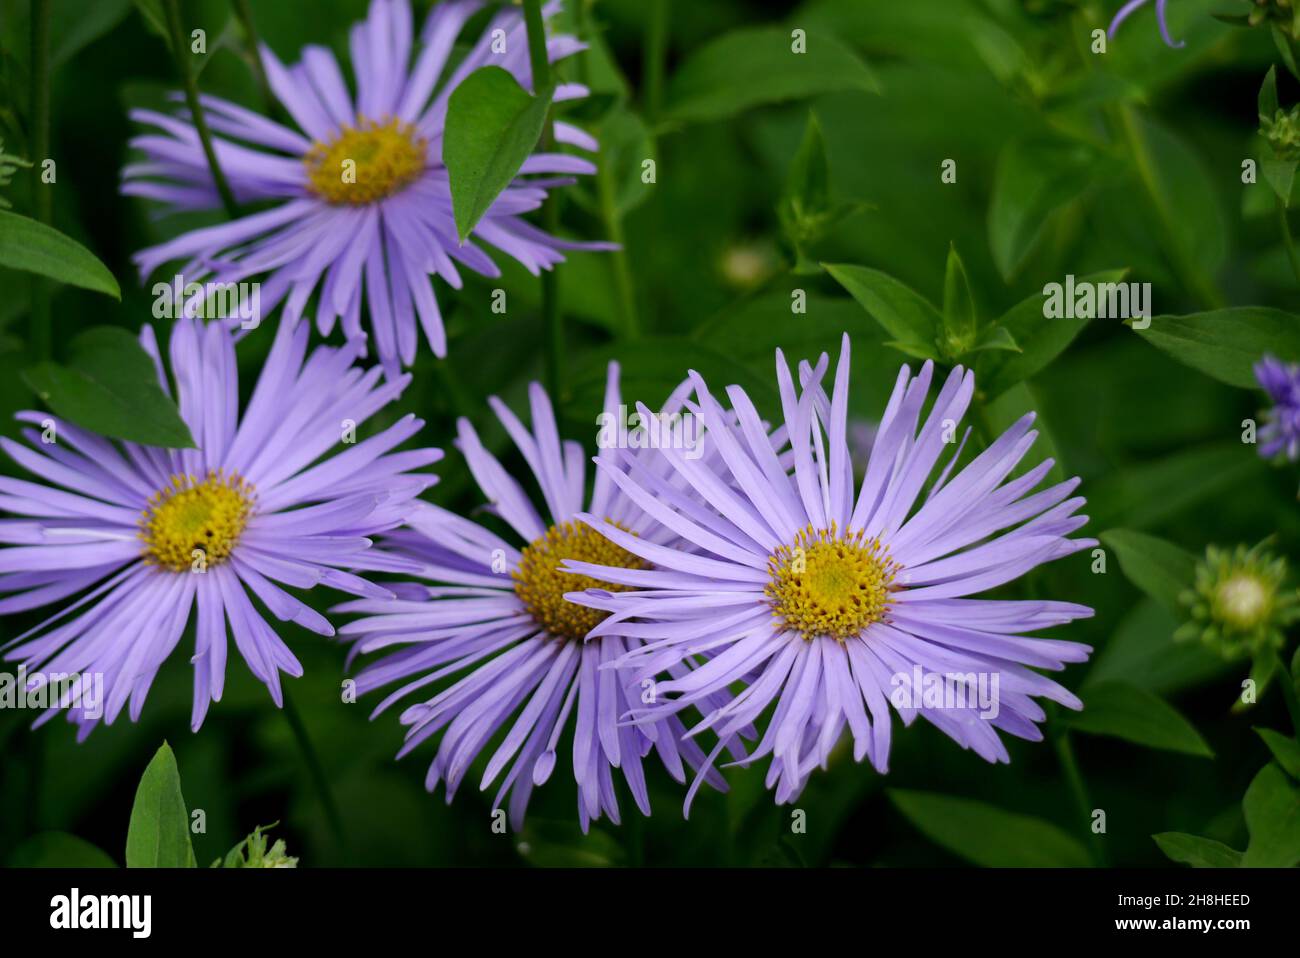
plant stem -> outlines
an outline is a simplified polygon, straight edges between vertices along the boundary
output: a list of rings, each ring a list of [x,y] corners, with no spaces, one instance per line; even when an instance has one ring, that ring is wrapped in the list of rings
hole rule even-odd
[[[596,183],[602,220],[609,240],[617,245],[618,249],[612,252],[615,281],[623,318],[625,335],[630,339],[637,339],[641,333],[634,282],[626,252],[626,244],[621,215],[617,208],[612,168],[606,161],[603,148],[597,164]]]
[[[1067,730],[1057,725],[1055,713],[1052,715],[1052,734],[1059,762],[1068,787],[1075,802],[1077,814],[1089,831],[1090,838],[1089,845],[1095,865],[1104,866],[1106,861],[1099,834],[1091,829],[1093,809],[1069,739]]]
[[[318,755],[309,737],[306,727],[291,698],[287,689],[283,689],[283,711],[308,768],[314,786],[325,812],[332,834],[341,849],[346,843],[345,834],[340,814]]]
[[[669,17],[669,0],[651,0],[649,25],[646,32],[643,59],[643,111],[647,122],[652,128],[658,118],[662,103],[662,96],[664,79]]]
[[[229,218],[236,218],[239,214],[239,209],[230,186],[219,165],[212,139],[201,105],[197,83],[187,51],[188,43],[182,24],[179,0],[164,0],[170,37],[174,56],[183,85],[187,104],[191,114],[192,120],[213,177],[216,189]]]
[[[52,185],[41,182],[43,163],[49,158],[51,138],[50,109],[49,44],[52,0],[34,0],[31,10],[31,70],[30,133],[35,218],[46,226],[52,223],[53,202]],[[34,275],[31,282],[31,306],[29,318],[29,344],[33,355],[38,361],[52,357],[53,338],[50,281]]]
[[[252,16],[249,0],[231,0],[234,13],[244,32],[252,61],[252,68],[258,85],[268,109],[274,111],[278,110],[278,101],[273,94],[260,55],[258,39]]]
[[[561,401],[564,385],[564,325],[559,306],[557,277],[554,270],[544,270],[541,276],[542,306],[544,337],[545,378],[552,401],[558,405]],[[534,96],[551,85],[551,73],[540,0],[523,0],[523,8],[529,48],[529,56]],[[549,196],[542,207],[543,228],[553,236],[558,227],[558,209],[555,196]],[[541,149],[548,149],[554,139],[549,116],[541,138]]]
[[[1278,213],[1281,230],[1290,265],[1297,280],[1300,281],[1300,254],[1296,249],[1288,219],[1286,206],[1279,196],[1277,202]]]

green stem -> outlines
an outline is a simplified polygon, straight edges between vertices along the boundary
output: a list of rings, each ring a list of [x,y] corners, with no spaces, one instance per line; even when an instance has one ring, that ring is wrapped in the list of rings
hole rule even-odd
[[[1080,820],[1088,830],[1090,849],[1095,865],[1104,866],[1106,861],[1099,834],[1092,830],[1093,807],[1089,799],[1084,782],[1069,739],[1067,730],[1056,725],[1056,717],[1054,712],[1052,718],[1053,723],[1052,734],[1059,763],[1076,807],[1076,811]]]
[[[545,270],[541,277],[545,375],[548,391],[554,403],[559,404],[562,400],[564,385],[564,327],[559,305],[557,276],[553,270]],[[527,33],[534,94],[549,87],[552,81],[540,0],[523,0],[524,17]],[[542,209],[543,227],[554,236],[558,226],[558,209],[555,196],[549,196]],[[548,149],[553,139],[552,127],[548,117],[541,140],[542,149]]]
[[[643,65],[643,110],[647,123],[653,128],[661,108],[664,79],[669,17],[669,0],[651,0],[649,24],[645,38]]]
[[[550,64],[546,46],[545,28],[542,17],[540,0],[523,0],[523,9],[529,49],[529,57],[533,83],[533,92],[536,93],[550,83]]]
[[[183,84],[187,104],[218,193],[228,216],[233,219],[239,215],[239,209],[230,186],[219,165],[212,139],[200,101],[198,86],[188,52],[188,41],[183,29],[179,0],[164,0],[171,43],[178,70]]]
[[[304,723],[291,698],[287,689],[283,689],[283,711],[308,768],[314,786],[325,812],[332,834],[341,849],[346,843],[342,819],[318,755],[311,741]]]
[[[31,10],[31,88],[30,119],[32,156],[33,196],[36,220],[46,225],[52,224],[53,204],[52,185],[41,181],[43,163],[49,158],[51,141],[49,45],[52,0],[34,0]],[[49,359],[52,355],[53,338],[50,281],[33,275],[31,283],[31,308],[29,318],[29,338],[32,355],[39,360]]]
[[[609,240],[618,246],[612,254],[616,287],[624,323],[625,334],[630,339],[637,339],[641,333],[634,282],[626,250],[626,244],[621,215],[617,208],[614,179],[611,164],[606,162],[602,146],[602,153],[598,160],[596,180],[601,215]]]
[[[1226,305],[1223,296],[1199,267],[1189,261],[1181,239],[1183,231],[1175,212],[1169,208],[1161,196],[1158,175],[1153,161],[1138,131],[1135,111],[1129,104],[1120,104],[1117,109],[1120,124],[1140,179],[1164,231],[1170,258],[1175,270],[1181,274],[1184,285],[1194,292],[1205,308],[1216,309]]]
[[[1285,247],[1293,273],[1298,281],[1300,281],[1300,255],[1295,246],[1287,214],[1286,206],[1279,196],[1277,200],[1278,215]]]
[[[232,0],[233,11],[245,35],[245,40],[251,56],[253,72],[267,108],[273,111],[278,110],[278,102],[273,93],[261,59],[258,40],[249,0]]]

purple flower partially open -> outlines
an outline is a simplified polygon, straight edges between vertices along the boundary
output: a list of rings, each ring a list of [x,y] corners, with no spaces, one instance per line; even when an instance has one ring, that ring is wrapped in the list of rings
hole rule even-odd
[[[601,463],[601,470],[681,542],[664,546],[652,535],[633,536],[592,512],[579,518],[654,569],[640,572],[571,559],[563,569],[624,586],[623,591],[593,589],[569,598],[611,613],[591,632],[588,642],[630,632],[641,640],[615,663],[632,683],[655,679],[657,702],[632,710],[637,721],[660,722],[691,705],[709,713],[689,734],[712,730],[723,745],[772,710],[760,742],[738,765],[772,756],[766,780],[782,803],[794,800],[848,729],[857,761],[867,757],[881,773],[887,769],[893,708],[907,726],[919,715],[990,762],[1009,760],[999,732],[1039,741],[1040,696],[1078,709],[1078,698],[1034,669],[1056,669],[1088,658],[1088,646],[1031,635],[1041,629],[1091,615],[1092,609],[1068,602],[976,598],[1040,565],[1096,544],[1096,540],[1066,538],[1085,523],[1076,478],[1033,492],[1052,467],[1050,459],[1009,479],[1035,440],[1032,414],[1023,417],[960,470],[956,429],[974,394],[974,375],[958,366],[947,378],[923,420],[934,368],[928,361],[916,376],[904,365],[883,415],[857,495],[846,432],[849,403],[849,341],[845,338],[830,397],[822,387],[829,360],[799,365],[799,390],[778,350],[777,373],[784,423],[770,434],[743,389],[726,391],[734,411],[725,410],[697,373],[690,375],[708,443],[722,464],[710,469],[669,448],[658,451],[672,468],[664,477],[629,467],[627,460]],[[725,706],[709,709],[707,701],[725,695]],[[681,481],[698,501],[672,488]]]
[[[446,336],[430,273],[457,289],[463,285],[458,266],[492,278],[501,272],[480,244],[497,248],[535,274],[564,260],[563,249],[608,248],[608,244],[576,244],[548,235],[522,218],[542,205],[549,189],[596,170],[590,160],[560,152],[537,152],[525,161],[517,179],[499,195],[463,246],[457,239],[447,169],[442,162],[443,130],[450,94],[474,70],[491,64],[508,70],[526,89],[532,86],[525,25],[518,9],[503,8],[455,69],[445,76],[453,44],[468,18],[483,6],[482,0],[452,0],[435,5],[425,24],[413,64],[410,0],[372,0],[368,18],[351,29],[350,45],[357,92],[351,95],[332,51],[322,46],[306,46],[301,63],[286,68],[266,46],[260,53],[272,91],[299,129],[292,129],[228,101],[207,95],[202,101],[214,138],[218,161],[238,202],[272,204],[231,222],[192,231],[134,255],[143,278],[167,262],[184,261],[181,273],[189,283],[230,283],[265,275],[260,304],[268,312],[283,300],[285,317],[295,323],[316,293],[316,326],[327,336],[338,319],[348,339],[364,338],[360,317],[365,299],[376,353],[390,375],[414,362],[420,326],[436,356],[446,354]],[[174,211],[218,208],[218,196],[201,144],[185,109],[176,117],[150,110],[132,110],[132,118],[156,129],[130,141],[146,158],[125,168],[123,193],[158,200]],[[592,152],[597,142],[571,124],[555,122],[555,141]],[[550,59],[558,61],[584,48],[573,36],[554,36],[547,41]],[[587,90],[579,84],[560,84],[555,101],[585,97]]]

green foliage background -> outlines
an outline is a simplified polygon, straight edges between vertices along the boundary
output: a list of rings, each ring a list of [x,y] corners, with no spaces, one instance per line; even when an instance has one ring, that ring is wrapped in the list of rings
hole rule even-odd
[[[1171,30],[1187,47],[1166,49],[1149,8],[1129,19],[1104,55],[1088,48],[1119,4],[1043,0],[813,0],[807,3],[598,0],[576,22],[593,47],[561,71],[592,86],[593,98],[568,115],[602,139],[601,175],[560,193],[563,232],[582,239],[621,239],[625,254],[577,253],[556,274],[567,335],[559,402],[565,434],[592,444],[606,361],[621,361],[625,396],[655,404],[693,367],[715,384],[742,383],[766,413],[774,411],[773,348],[809,358],[853,335],[853,416],[877,420],[903,356],[874,317],[817,263],[861,265],[891,276],[941,308],[951,247],[964,265],[973,313],[984,326],[1052,282],[1114,269],[1153,285],[1156,314],[1192,314],[1226,306],[1270,306],[1285,315],[1274,342],[1294,345],[1297,296],[1269,184],[1242,185],[1242,160],[1269,156],[1257,134],[1256,91],[1280,54],[1267,30],[1234,28],[1209,16],[1232,1],[1172,0]],[[31,862],[34,834],[72,832],[121,861],[137,781],[164,738],[173,744],[188,808],[205,810],[206,832],[192,837],[199,864],[221,857],[256,825],[272,822],[303,865],[548,864],[1167,864],[1152,835],[1177,831],[1276,852],[1272,864],[1300,862],[1299,790],[1285,775],[1265,783],[1282,804],[1248,828],[1241,800],[1271,754],[1252,726],[1294,731],[1275,688],[1253,710],[1230,712],[1249,668],[1172,641],[1178,617],[1121,558],[1134,537],[1106,537],[1107,572],[1094,575],[1087,551],[1040,569],[1003,591],[1010,596],[1049,596],[1093,605],[1097,615],[1053,634],[1093,644],[1094,659],[1063,674],[1085,702],[1140,703],[1145,721],[1107,719],[1100,705],[1072,731],[1053,712],[1043,744],[1010,741],[1011,765],[989,766],[923,723],[896,734],[887,778],[841,754],[800,798],[807,834],[791,834],[791,809],[774,807],[760,768],[729,771],[730,795],[702,794],[689,821],[681,820],[682,790],[658,771],[650,777],[654,816],[644,820],[624,801],[624,824],[578,832],[572,782],[562,773],[534,795],[525,835],[496,835],[474,772],[452,806],[421,788],[429,750],[395,764],[402,731],[392,714],[368,722],[369,703],[340,704],[345,647],[284,625],[307,674],[288,683],[340,808],[346,839],[336,840],[288,723],[234,655],[225,692],[198,735],[188,732],[191,668],[179,649],[158,677],[138,725],[122,719],[78,746],[65,722],[29,731],[30,712],[0,711],[0,861]],[[1054,451],[1066,475],[1081,475],[1094,535],[1120,529],[1154,536],[1191,553],[1273,537],[1275,551],[1300,558],[1295,469],[1270,468],[1240,438],[1242,419],[1258,416],[1263,395],[1182,363],[1116,320],[1094,320],[1046,367],[978,401],[986,430],[1038,409],[1042,434],[1030,462]],[[176,80],[162,39],[131,0],[55,0],[52,39],[53,225],[94,252],[119,281],[121,301],[72,286],[57,287],[52,320],[55,359],[67,360],[77,331],[102,324],[134,331],[151,316],[152,296],[129,263],[131,253],[222,214],[155,219],[146,204],[117,194],[134,105],[159,105]],[[493,393],[520,409],[528,381],[544,375],[539,283],[502,258],[504,281],[470,280],[463,294],[437,288],[449,328],[449,362],[420,352],[413,386],[373,429],[413,410],[430,422],[425,439],[450,450],[434,500],[468,512],[481,501],[450,441],[461,412],[504,454],[506,439],[482,400]],[[346,27],[365,14],[365,0],[253,0],[256,30],[287,62],[308,42],[331,44],[346,62]],[[32,366],[28,275],[0,267],[0,431],[17,435],[11,412],[38,404],[20,372]],[[7,153],[27,157],[28,0],[0,0],[0,131]],[[225,0],[185,3],[187,25],[206,28],[211,48],[199,80],[204,91],[262,108]],[[240,347],[241,387],[249,390],[270,338],[253,335]],[[19,171],[4,192],[18,215],[34,210],[31,173]],[[812,112],[823,139],[829,179],[817,180],[817,152],[798,156]],[[1093,836],[1069,774],[1074,767],[1107,832]],[[806,29],[813,64],[788,67],[790,30]],[[1278,66],[1282,107],[1300,100],[1300,83]],[[0,622],[0,639],[13,637],[39,620],[30,614]],[[790,205],[792,195],[828,214],[810,226]],[[1210,367],[1241,329],[1220,323]],[[507,289],[508,313],[490,311],[491,290]],[[1017,354],[979,352],[977,372]],[[807,291],[807,313],[790,312],[793,290]],[[656,159],[656,183],[641,183],[644,159]],[[940,181],[943,160],[956,160],[956,183]]]

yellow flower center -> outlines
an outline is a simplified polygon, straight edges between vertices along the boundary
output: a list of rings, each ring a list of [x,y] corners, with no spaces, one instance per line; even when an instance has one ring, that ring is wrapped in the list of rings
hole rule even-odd
[[[255,490],[236,474],[227,475],[218,471],[210,471],[202,482],[190,475],[172,477],[171,484],[153,496],[141,516],[140,536],[145,545],[143,560],[180,573],[217,564],[227,558],[244,530],[253,507]]]
[[[764,592],[772,606],[774,618],[780,619],[786,629],[799,633],[806,640],[826,635],[842,641],[861,634],[868,625],[884,618],[890,605],[894,578],[901,567],[888,557],[888,550],[875,538],[867,539],[861,531],[840,538],[833,522],[830,529],[816,529],[810,526],[800,531],[791,544],[780,546],[769,559],[770,582]]]
[[[536,622],[556,637],[581,640],[609,613],[568,602],[564,597],[564,593],[596,588],[612,591],[629,591],[630,586],[605,582],[589,576],[562,572],[558,568],[566,559],[629,569],[646,569],[650,566],[638,557],[615,544],[587,525],[575,521],[553,525],[544,536],[524,548],[518,567],[512,573],[516,593]]]
[[[304,157],[311,190],[332,204],[366,205],[394,194],[416,179],[424,171],[427,160],[427,140],[417,135],[416,129],[393,117],[382,123],[359,117],[356,126],[344,126],[336,139],[327,144],[316,142]]]

